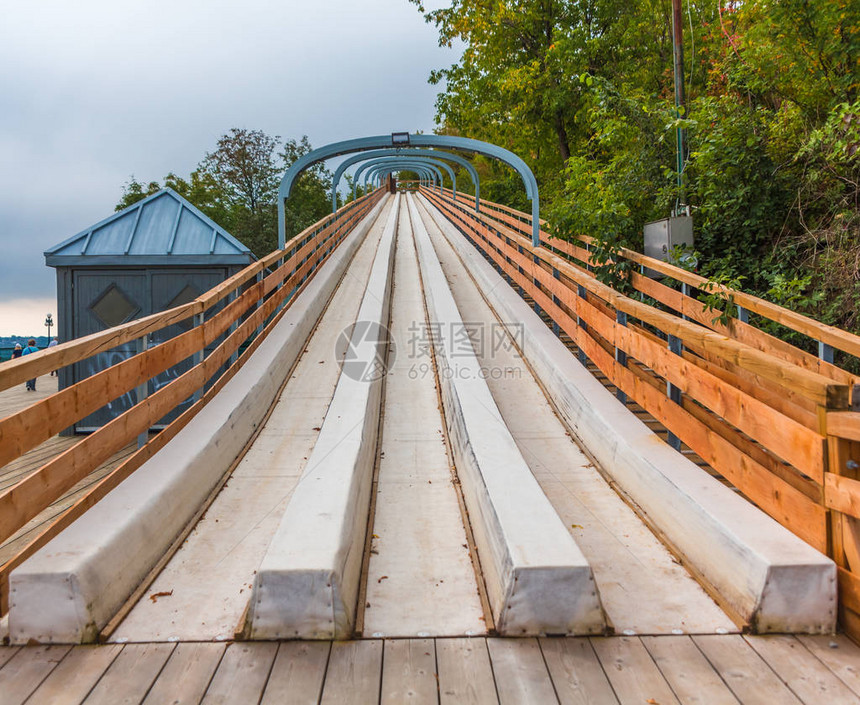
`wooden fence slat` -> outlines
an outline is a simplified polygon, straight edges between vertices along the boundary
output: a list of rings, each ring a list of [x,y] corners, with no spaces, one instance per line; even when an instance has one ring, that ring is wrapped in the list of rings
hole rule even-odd
[[[614,344],[632,357],[640,361],[716,414],[761,443],[766,448],[793,465],[819,483],[823,482],[825,440],[821,435],[788,418],[760,401],[722,382],[686,359],[673,354],[665,347],[659,347],[629,327],[617,326],[617,337]]]
[[[827,507],[856,518],[860,518],[860,481],[845,476],[827,472],[824,479],[825,493],[825,503]]]
[[[839,590],[840,605],[856,613],[860,613],[860,577],[840,566],[837,565]]]
[[[837,411],[839,412],[827,412],[826,422],[828,434],[851,441],[860,442],[860,412]]]

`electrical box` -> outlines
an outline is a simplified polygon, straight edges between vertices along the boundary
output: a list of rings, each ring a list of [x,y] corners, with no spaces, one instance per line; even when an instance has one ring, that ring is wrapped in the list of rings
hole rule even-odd
[[[684,246],[692,250],[694,244],[693,235],[693,220],[691,215],[681,215],[645,224],[644,229],[644,255],[664,261],[670,261],[675,247]],[[646,270],[645,274],[653,278],[664,276],[662,274],[653,270]]]

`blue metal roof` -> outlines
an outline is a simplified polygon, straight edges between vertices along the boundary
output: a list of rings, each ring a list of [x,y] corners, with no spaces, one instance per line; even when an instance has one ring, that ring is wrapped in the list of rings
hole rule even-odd
[[[249,249],[172,189],[166,188],[136,203],[44,252],[48,266],[68,266],[73,264],[130,265],[181,264],[185,265],[234,264],[246,264],[255,259]]]

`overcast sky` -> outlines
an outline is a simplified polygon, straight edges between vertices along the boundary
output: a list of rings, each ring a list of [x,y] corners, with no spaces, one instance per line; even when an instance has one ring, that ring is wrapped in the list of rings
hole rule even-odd
[[[44,250],[110,215],[130,175],[142,181],[161,180],[170,170],[185,176],[231,127],[259,129],[288,139],[307,134],[315,147],[338,140],[402,130],[432,130],[436,87],[426,84],[430,70],[451,64],[458,55],[437,46],[436,31],[407,0],[245,0],[241,3],[216,0],[149,0],[143,4],[112,0],[31,0],[24,2],[3,2],[0,32],[0,334],[42,334],[44,314],[51,309],[56,319],[54,270],[44,266]]]

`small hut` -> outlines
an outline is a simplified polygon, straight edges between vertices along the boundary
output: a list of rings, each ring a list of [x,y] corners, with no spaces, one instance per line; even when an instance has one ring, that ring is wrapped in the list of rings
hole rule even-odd
[[[252,262],[254,257],[250,250],[173,190],[165,188],[45,251],[46,264],[57,270],[58,335],[61,342],[74,339],[189,302]],[[131,342],[60,371],[60,389],[125,359],[137,351],[136,342]],[[84,432],[95,430],[128,408],[136,400],[120,398],[76,424],[74,431]],[[190,367],[190,360],[163,373],[150,383],[150,393]],[[192,321],[186,321],[158,332],[150,344],[157,344],[188,329]]]

